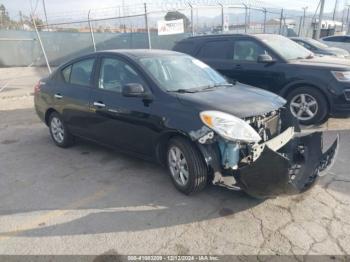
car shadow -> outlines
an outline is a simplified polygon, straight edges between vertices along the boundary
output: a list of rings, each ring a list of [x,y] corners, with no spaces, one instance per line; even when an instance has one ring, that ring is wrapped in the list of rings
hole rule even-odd
[[[39,122],[31,109],[17,109],[19,110],[0,111],[0,117],[5,114],[9,120],[22,116],[18,120],[11,122],[11,126],[0,130],[0,176],[3,180],[0,184],[1,199],[0,216],[20,219],[26,216],[30,222],[25,223],[12,230],[2,230],[0,236],[42,237],[121,232],[131,232],[182,225],[223,217],[228,218],[262,203],[261,200],[254,199],[243,193],[209,185],[203,192],[189,196],[183,195],[174,188],[166,170],[158,165],[116,152],[86,141],[79,141],[74,147],[67,149],[56,148],[50,139],[47,128]],[[346,132],[340,132],[342,141],[339,154],[333,170],[337,175],[348,170],[348,162],[350,134]],[[25,128],[21,123],[21,119],[26,119]],[[343,193],[349,195],[349,191]],[[21,161],[19,166],[19,156]]]
[[[162,167],[100,146],[90,142],[79,140],[76,145],[68,149],[62,149],[55,146],[50,139],[47,127],[38,121],[31,108],[18,110],[0,111],[0,116],[6,114],[8,120],[21,115],[20,119],[11,121],[11,126],[0,130],[0,169],[2,180],[0,184],[0,196],[2,200],[0,207],[0,217],[30,221],[21,223],[12,230],[1,229],[0,237],[13,236],[30,237],[59,236],[121,232],[131,232],[182,225],[222,217],[229,217],[259,204],[263,201],[251,198],[244,193],[210,185],[202,192],[188,196],[177,191],[173,185],[167,171]],[[27,121],[24,128],[21,122],[24,117]],[[21,155],[21,164],[16,160]]]

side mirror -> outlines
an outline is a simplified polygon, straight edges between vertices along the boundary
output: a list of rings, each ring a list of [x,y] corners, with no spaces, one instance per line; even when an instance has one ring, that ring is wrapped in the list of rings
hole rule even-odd
[[[142,97],[146,95],[145,91],[142,85],[138,83],[131,83],[124,85],[122,91],[122,95],[126,97]]]
[[[258,56],[258,58],[257,62],[260,63],[272,63],[276,61],[269,55],[267,54],[262,54]]]

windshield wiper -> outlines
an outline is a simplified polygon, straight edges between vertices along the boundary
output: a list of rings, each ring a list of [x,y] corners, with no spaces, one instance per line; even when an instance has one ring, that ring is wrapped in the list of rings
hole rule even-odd
[[[233,86],[233,84],[227,83],[216,83],[218,84],[214,84],[205,86],[198,88],[199,91],[211,90],[218,87],[228,87]]]
[[[233,84],[227,83],[218,83],[216,84],[208,85],[195,88],[188,89],[184,89],[168,90],[168,92],[186,93],[194,93],[203,91],[207,90],[211,90],[218,87],[227,86],[225,87],[233,86]]]

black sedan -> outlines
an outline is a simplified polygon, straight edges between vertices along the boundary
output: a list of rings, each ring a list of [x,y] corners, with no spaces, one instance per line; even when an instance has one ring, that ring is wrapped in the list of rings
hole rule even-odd
[[[350,55],[349,52],[343,49],[335,47],[330,47],[323,43],[314,39],[305,37],[291,37],[290,39],[317,55],[323,56],[325,55],[329,56],[333,56],[341,58],[349,58]]]
[[[245,34],[224,34],[192,37],[182,40],[175,45],[173,49],[175,51],[186,53],[199,59],[212,67],[232,81],[237,81],[268,90],[286,98],[291,113],[303,124],[307,125],[320,123],[326,120],[329,115],[336,116],[350,116],[350,60],[341,58],[329,57],[317,57],[311,52],[289,39],[280,35],[266,34],[249,35]]]
[[[255,197],[267,197],[279,194],[303,192],[313,185],[320,174],[324,174],[334,159],[337,148],[337,139],[325,153],[322,152],[322,133],[294,136],[299,130],[294,118],[284,108],[285,100],[272,93],[241,84],[230,84],[214,70],[202,62],[190,56],[170,51],[130,50],[96,52],[71,61],[59,67],[48,77],[41,80],[35,88],[35,108],[40,119],[48,125],[54,143],[60,147],[68,147],[73,143],[75,137],[81,137],[147,159],[156,161],[168,167],[174,185],[182,192],[189,194],[203,189],[209,182],[236,190],[243,190]]]

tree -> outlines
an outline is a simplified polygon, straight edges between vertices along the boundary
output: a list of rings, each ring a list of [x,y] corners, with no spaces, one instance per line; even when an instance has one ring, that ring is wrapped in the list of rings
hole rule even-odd
[[[12,20],[10,17],[8,12],[6,8],[2,3],[0,6],[0,29],[20,29],[21,27],[21,23],[17,21]]]
[[[187,17],[187,16],[182,13],[178,11],[168,11],[164,18],[167,21],[175,20],[179,19],[183,19],[184,23],[184,30],[187,31],[190,26],[191,22],[190,21]]]
[[[8,28],[10,27],[12,22],[9,16],[8,12],[3,4],[1,4],[0,7],[0,28]]]
[[[23,15],[22,20],[23,18],[23,24],[24,24],[30,27],[30,28],[34,29],[34,24],[32,18],[29,16]],[[40,31],[44,28],[44,24],[43,20],[37,17],[33,18],[35,19],[35,23],[37,27],[38,31]]]

